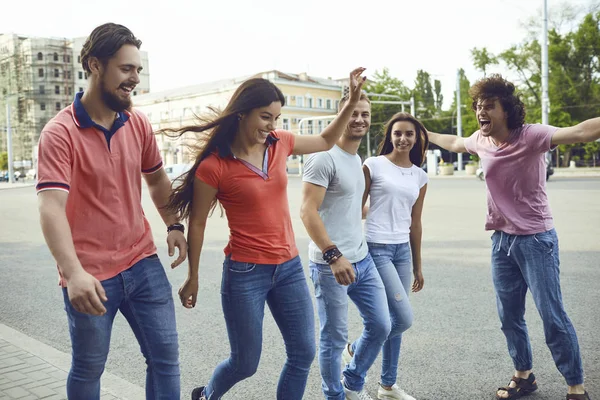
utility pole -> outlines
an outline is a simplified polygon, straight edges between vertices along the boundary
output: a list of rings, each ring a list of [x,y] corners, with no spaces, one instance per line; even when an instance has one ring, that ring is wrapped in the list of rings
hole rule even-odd
[[[457,119],[457,136],[462,138],[462,129],[461,102],[460,83],[461,77],[460,70],[457,71],[456,90],[456,103],[457,111],[456,109]],[[459,152],[457,156],[458,168],[457,168],[460,172],[463,168],[463,154]]]
[[[543,16],[542,39],[542,102],[542,124],[549,124],[549,107],[548,84],[549,67],[548,56],[548,23],[547,0],[543,0]]]
[[[10,105],[8,101],[8,97],[5,97],[6,101],[7,136],[8,158],[8,165],[9,183],[15,183],[14,178],[13,160],[12,147],[12,138],[10,118]]]

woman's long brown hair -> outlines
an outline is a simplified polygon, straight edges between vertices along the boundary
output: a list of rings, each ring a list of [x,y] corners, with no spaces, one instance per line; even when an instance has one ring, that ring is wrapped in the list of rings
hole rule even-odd
[[[253,78],[244,82],[237,88],[225,109],[221,112],[214,108],[209,108],[210,114],[199,117],[199,124],[173,129],[164,129],[157,132],[166,134],[171,137],[179,137],[188,132],[193,132],[197,134],[197,143],[190,146],[197,153],[193,167],[181,176],[182,183],[174,188],[171,194],[166,208],[178,214],[182,220],[188,219],[190,214],[194,188],[193,188],[195,173],[201,162],[215,151],[221,157],[232,156],[231,147],[239,128],[239,116],[248,113],[254,109],[268,106],[275,102],[280,102],[283,107],[286,99],[280,89],[268,80],[260,78]],[[216,199],[211,206],[212,213],[217,203]]]

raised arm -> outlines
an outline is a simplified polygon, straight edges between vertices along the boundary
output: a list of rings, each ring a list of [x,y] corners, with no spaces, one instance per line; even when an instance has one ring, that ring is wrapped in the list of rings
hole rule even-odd
[[[68,193],[60,190],[45,190],[38,193],[38,204],[41,227],[47,244],[60,269],[62,275],[66,281],[69,299],[74,308],[80,312],[93,315],[102,315],[107,311],[101,302],[107,301],[105,292],[100,282],[84,270],[77,256],[73,242],[71,230],[67,219],[66,208]]]
[[[194,183],[193,201],[192,202],[188,226],[188,264],[189,262],[188,276],[186,280],[179,290],[179,295],[183,306],[187,308],[193,308],[197,300],[200,256],[203,245],[205,231],[207,219],[210,212],[211,206],[217,194],[217,189],[205,183],[196,177]]]
[[[326,249],[333,247],[335,245],[331,240],[327,232],[324,224],[318,212],[326,193],[326,188],[312,183],[303,182],[303,199],[300,212],[300,215],[309,236],[322,252]],[[355,277],[353,267],[346,258],[343,256],[330,265],[337,282],[343,285],[348,285],[354,282]]]
[[[600,139],[600,117],[598,118],[589,119],[571,127],[559,128],[554,134],[551,141],[552,145],[582,143],[591,142]]]
[[[430,142],[439,146],[449,151],[458,153],[462,153],[467,152],[464,143],[464,138],[454,135],[449,135],[430,132],[428,130],[428,135]]]
[[[340,138],[347,126],[353,113],[354,109],[360,98],[362,86],[366,79],[360,76],[366,68],[358,68],[350,73],[350,85],[349,100],[345,102],[343,107],[333,121],[324,129],[320,135],[296,135],[293,153],[297,155],[313,153],[330,150]]]

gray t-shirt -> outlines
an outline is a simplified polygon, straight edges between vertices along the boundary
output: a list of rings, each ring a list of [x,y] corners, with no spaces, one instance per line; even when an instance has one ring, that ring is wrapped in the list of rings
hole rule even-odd
[[[304,167],[303,181],[327,188],[323,202],[318,211],[331,240],[351,263],[359,262],[367,256],[368,250],[363,234],[362,221],[362,198],[365,187],[364,175],[362,171],[360,156],[349,154],[336,145],[331,150],[314,154],[308,157]],[[321,251],[311,239],[309,246],[309,258],[311,262],[324,264]]]

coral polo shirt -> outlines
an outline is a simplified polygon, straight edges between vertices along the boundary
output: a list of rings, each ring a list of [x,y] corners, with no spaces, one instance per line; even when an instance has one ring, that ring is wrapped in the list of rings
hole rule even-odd
[[[78,259],[85,270],[101,281],[114,277],[140,260],[157,252],[149,224],[145,217],[141,204],[141,173],[150,174],[161,169],[162,161],[151,126],[146,116],[135,110],[130,113],[126,111],[117,114],[112,128],[108,130],[93,122],[80,101],[83,93],[78,93],[70,106],[64,109],[48,122],[41,133],[39,143],[37,193],[48,190],[61,190],[68,193],[66,213]],[[66,287],[66,282],[60,273],[59,265],[60,284]]]

